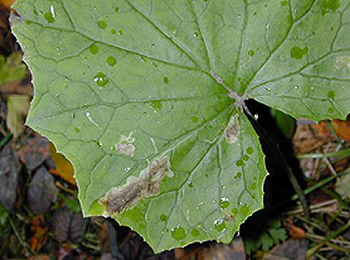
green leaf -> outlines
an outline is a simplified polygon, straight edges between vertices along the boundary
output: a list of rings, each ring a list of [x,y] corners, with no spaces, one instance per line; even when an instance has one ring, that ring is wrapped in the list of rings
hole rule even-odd
[[[1,55],[0,56],[0,85],[11,81],[18,80],[22,79],[26,73],[26,68],[24,64],[22,62],[22,54],[18,52],[17,53],[13,53],[8,57],[7,58]]]
[[[295,131],[296,125],[296,120],[292,117],[288,115],[285,114],[279,110],[271,109],[270,112],[272,116],[273,116],[275,120],[277,125],[285,135],[287,137],[291,139],[292,139]]]
[[[272,246],[277,245],[282,242],[288,238],[286,230],[282,226],[280,219],[269,219],[266,223],[267,226],[262,228],[262,230],[255,230],[254,234],[255,238],[248,237],[244,238],[245,252],[249,255],[258,250],[261,249],[265,251],[272,247]]]
[[[36,92],[27,121],[28,125],[48,137],[73,164],[79,188],[79,197],[84,215],[113,215],[118,222],[131,227],[144,237],[156,252],[196,242],[214,239],[228,243],[243,221],[256,210],[262,208],[263,184],[267,174],[258,137],[241,108],[246,97],[253,98],[296,117],[305,116],[315,120],[333,117],[344,118],[350,109],[347,97],[350,93],[348,25],[349,1],[309,0],[279,1],[275,0],[230,0],[224,1],[202,0],[184,0],[156,1],[134,0],[78,1],[18,0],[15,7],[22,17],[20,22],[13,19],[13,29],[26,54],[25,58],[32,72]]]

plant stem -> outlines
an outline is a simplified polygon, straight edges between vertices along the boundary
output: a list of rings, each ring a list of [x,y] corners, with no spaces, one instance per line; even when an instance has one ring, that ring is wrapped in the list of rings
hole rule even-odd
[[[244,111],[246,115],[259,135],[260,135],[261,139],[265,141],[266,145],[273,151],[277,158],[277,161],[279,161],[282,168],[287,175],[293,187],[301,202],[303,209],[306,218],[309,218],[310,214],[310,212],[305,195],[295,176],[293,172],[289,166],[285,158],[277,145],[270,137],[257,121],[252,117],[250,111],[244,110]]]
[[[297,158],[300,159],[307,159],[309,158],[314,159],[328,157],[346,157],[350,156],[350,147],[349,149],[345,149],[337,152],[324,153],[316,153],[308,154],[298,155]]]
[[[19,242],[26,251],[26,252],[30,251],[28,252],[32,255],[36,255],[35,254],[30,248],[29,249],[27,243],[24,241],[23,241],[18,232],[14,224],[11,220],[10,218],[8,219],[11,226],[15,234],[15,235]]]
[[[4,139],[0,141],[0,149],[12,138],[13,134],[11,133],[7,135]]]

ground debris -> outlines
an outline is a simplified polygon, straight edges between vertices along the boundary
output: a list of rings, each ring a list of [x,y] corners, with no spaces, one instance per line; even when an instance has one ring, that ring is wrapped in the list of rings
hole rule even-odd
[[[21,150],[19,154],[21,160],[25,165],[27,169],[31,171],[35,169],[41,165],[49,156],[50,155],[49,150],[49,143],[47,139],[38,135],[37,134],[34,138],[30,138],[26,141]]]
[[[77,242],[85,233],[86,227],[89,219],[84,219],[81,213],[76,213],[66,208],[59,208],[54,212],[52,225],[53,225],[54,236],[57,241],[61,243],[66,242]]]
[[[16,190],[18,182],[18,178],[20,170],[20,164],[18,158],[12,149],[12,142],[10,142],[0,150],[0,204],[2,204],[6,210],[11,211],[13,207],[16,200]]]
[[[51,174],[44,167],[40,167],[36,172],[29,186],[28,191],[28,200],[30,208],[37,214],[41,214],[46,212],[52,204],[56,201],[57,197],[58,190],[54,184],[54,180]]]

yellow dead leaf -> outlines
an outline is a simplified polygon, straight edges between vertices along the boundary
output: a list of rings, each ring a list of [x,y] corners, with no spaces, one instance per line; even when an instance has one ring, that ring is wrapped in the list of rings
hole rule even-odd
[[[74,177],[74,170],[72,165],[65,157],[65,156],[60,153],[57,152],[53,144],[50,141],[49,148],[50,154],[55,164],[56,168],[56,172],[52,172],[71,184],[76,185],[76,181]]]

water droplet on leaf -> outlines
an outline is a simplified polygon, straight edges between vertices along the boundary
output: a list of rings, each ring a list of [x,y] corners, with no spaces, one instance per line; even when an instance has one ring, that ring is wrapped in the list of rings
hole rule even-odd
[[[329,91],[327,94],[327,95],[330,99],[334,99],[335,95],[335,92],[333,91]]]
[[[177,227],[175,227],[172,231],[172,236],[174,239],[179,241],[180,240],[184,239],[186,236],[186,234],[185,229],[179,226]]]
[[[247,215],[248,215],[250,210],[250,206],[248,204],[244,204],[246,205],[242,206],[240,210],[242,214],[246,216]]]
[[[251,50],[249,51],[248,52],[249,57],[250,56],[254,56],[255,55],[255,51]]]
[[[99,28],[104,29],[107,27],[107,23],[104,21],[102,20],[97,23]]]
[[[221,198],[220,202],[219,203],[221,208],[224,209],[228,208],[230,205],[229,199],[227,198]]]
[[[160,217],[161,222],[162,221],[166,221],[168,218],[165,214],[161,214]]]
[[[195,123],[199,121],[199,118],[196,116],[192,116],[191,119],[192,122]]]
[[[243,166],[244,164],[243,160],[238,160],[237,162],[236,160],[236,165],[239,167]]]
[[[306,47],[302,49],[299,47],[296,46],[291,49],[290,54],[293,59],[302,59],[307,53],[309,49],[307,48],[309,47]]]
[[[248,161],[249,160],[249,156],[247,155],[245,155],[241,158],[245,161]]]
[[[200,231],[196,229],[192,229],[191,234],[193,237],[198,237],[200,235]]]
[[[89,48],[90,52],[95,55],[99,52],[99,48],[96,44],[92,44]]]
[[[215,229],[220,232],[224,231],[226,227],[226,223],[222,220],[215,220],[213,226],[214,224]]]
[[[247,149],[247,153],[251,155],[252,153],[253,155],[254,151],[253,147],[248,147]]]
[[[103,87],[107,85],[109,81],[107,77],[104,73],[100,72],[98,72],[94,78],[94,81],[98,86]]]
[[[51,12],[48,12],[44,14],[44,16],[45,20],[49,23],[53,23],[55,20],[55,19]]]
[[[114,66],[116,65],[117,61],[113,56],[111,56],[107,58],[107,63],[108,65],[113,67]]]
[[[162,104],[159,100],[155,100],[151,102],[151,106],[154,110],[155,113],[159,112],[162,108]]]

